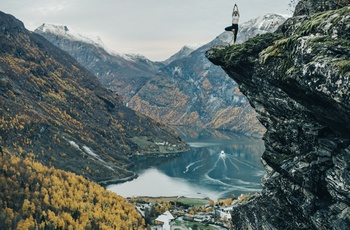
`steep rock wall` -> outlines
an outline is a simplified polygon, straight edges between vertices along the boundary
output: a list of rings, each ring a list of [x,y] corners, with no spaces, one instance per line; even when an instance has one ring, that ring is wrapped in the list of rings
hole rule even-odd
[[[238,83],[241,90],[247,97],[259,115],[258,119],[268,129],[264,137],[266,148],[262,160],[267,172],[263,179],[263,190],[246,203],[235,208],[233,212],[234,229],[350,229],[350,115],[350,94],[349,90],[350,72],[350,6],[337,10],[333,10],[315,14],[311,17],[299,15],[288,20],[281,28],[286,33],[271,33],[258,36],[241,45],[233,46],[218,46],[207,51],[206,55],[214,64],[219,65]]]

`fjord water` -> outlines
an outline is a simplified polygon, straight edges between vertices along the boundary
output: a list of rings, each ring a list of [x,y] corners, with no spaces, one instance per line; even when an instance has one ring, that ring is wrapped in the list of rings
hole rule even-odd
[[[227,132],[209,132],[205,131],[187,132],[180,130],[182,138],[189,144],[191,148],[188,152],[182,153],[178,156],[171,156],[144,160],[140,160],[133,169],[138,173],[139,177],[131,181],[120,184],[107,185],[107,189],[115,192],[120,195],[125,197],[138,196],[175,196],[198,197],[208,197],[216,201],[217,199],[231,197],[232,194],[238,196],[243,193],[253,193],[261,190],[261,179],[265,171],[260,161],[264,148],[264,142],[260,139],[235,134]]]

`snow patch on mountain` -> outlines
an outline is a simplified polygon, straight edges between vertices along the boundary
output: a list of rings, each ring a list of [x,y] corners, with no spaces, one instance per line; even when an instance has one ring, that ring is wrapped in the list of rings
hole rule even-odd
[[[69,27],[64,25],[43,23],[44,24],[37,28],[34,32],[36,32],[40,31],[44,33],[51,33],[68,39],[74,41],[78,41],[94,45],[102,48],[106,50],[107,51],[108,50],[105,45],[102,41],[100,37],[87,37],[80,34],[74,31]]]
[[[194,44],[189,44],[185,45],[182,49],[186,47],[192,50],[195,50],[204,45],[204,43],[192,43]]]
[[[257,34],[261,34],[271,32],[275,32],[286,20],[290,15],[275,14],[271,13],[250,20],[239,25],[238,33],[237,38],[237,43],[241,43],[257,35]],[[214,40],[214,44],[229,44],[233,42],[233,37],[232,32],[225,31],[217,37],[217,41]]]
[[[277,30],[279,26],[281,26],[284,22],[289,16],[285,15],[276,14],[272,14],[270,13],[248,21],[242,24],[240,32],[242,33],[244,32],[248,32],[254,29],[255,35],[258,34],[269,32],[273,32]]]
[[[69,27],[64,25],[43,23],[44,24],[37,28],[34,32],[39,33],[50,33],[70,40],[73,41],[83,42],[84,43],[93,45],[103,49],[104,50],[108,53],[113,56],[120,57],[128,61],[136,62],[142,60],[140,61],[148,62],[149,60],[144,56],[140,54],[124,54],[116,52],[108,48],[102,41],[100,37],[89,37],[76,32]]]
[[[134,62],[140,60],[149,60],[146,57],[140,54],[133,54],[129,53],[127,54],[112,52],[112,55],[124,58],[126,60]]]

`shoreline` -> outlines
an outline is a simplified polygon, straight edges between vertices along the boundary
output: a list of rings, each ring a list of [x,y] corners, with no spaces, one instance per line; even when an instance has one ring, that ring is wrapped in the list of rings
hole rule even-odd
[[[114,184],[118,184],[123,183],[134,180],[134,179],[138,178],[138,174],[134,172],[131,172],[134,174],[128,177],[122,178],[116,179],[118,178],[102,181],[96,182],[100,185],[106,188],[109,185]]]
[[[141,153],[143,154],[134,154],[128,157],[133,161],[134,160],[135,160],[129,168],[132,168],[136,163],[136,161],[145,160],[155,158],[163,158],[174,157],[178,157],[182,154],[190,150],[192,148],[188,147],[189,148],[183,151],[163,152]],[[115,184],[119,184],[134,180],[135,179],[139,176],[135,171],[130,170],[128,170],[134,174],[132,175],[127,177],[121,178],[117,178],[96,182],[100,185],[106,188],[109,185]]]
[[[133,200],[146,202],[151,203],[155,203],[159,201],[164,202],[179,202],[184,204],[188,204],[191,206],[202,206],[207,205],[210,203],[211,199],[207,197],[203,198],[190,197],[184,196],[136,196],[132,197],[123,197],[128,200]]]
[[[181,150],[175,151],[168,151],[150,152],[145,152],[137,153],[130,155],[129,154],[129,159],[143,157],[151,157],[149,158],[158,157],[164,157],[175,156],[179,156],[179,155],[184,153],[190,150],[191,148],[187,143],[187,148]]]

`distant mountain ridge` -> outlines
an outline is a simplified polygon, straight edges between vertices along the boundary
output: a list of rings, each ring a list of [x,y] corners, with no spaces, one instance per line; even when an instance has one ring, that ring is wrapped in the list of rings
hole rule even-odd
[[[145,86],[133,97],[129,103],[130,107],[151,117],[172,124],[205,127],[215,129],[231,130],[236,132],[258,136],[261,136],[265,130],[256,119],[256,114],[249,104],[246,98],[240,92],[235,82],[230,79],[224,71],[211,63],[205,56],[205,51],[213,45],[226,44],[232,44],[233,37],[231,32],[224,32],[210,42],[200,47],[185,57],[175,60],[160,70],[158,76],[149,80]],[[242,42],[254,33],[273,32],[287,19],[280,15],[269,14],[268,16],[260,17],[241,25],[238,42]],[[243,31],[250,31],[246,36]],[[253,29],[252,25],[258,25]]]
[[[162,63],[166,65],[170,64],[173,61],[179,59],[184,58],[190,55],[190,54],[201,46],[203,46],[199,44],[195,44],[193,45],[186,45],[181,48],[178,52],[174,54],[170,57],[164,61]]]
[[[159,68],[163,66],[163,64],[153,62],[140,55],[115,53],[103,47],[102,42],[95,44],[93,39],[87,38],[78,34],[69,32],[66,31],[67,26],[62,26],[52,25],[44,23],[43,25],[37,28],[34,32],[43,36],[59,48],[67,52],[92,73],[97,76],[102,83],[110,89],[122,96],[127,103],[133,95],[147,82],[147,80],[155,76]]]
[[[87,37],[75,32],[70,28],[68,26],[51,24],[44,23],[44,24],[37,28],[37,30],[41,30],[45,33],[50,33],[58,35],[74,41],[80,41],[86,43],[87,43],[98,46],[106,50],[107,50],[107,47],[103,44],[102,40],[98,37],[95,38]]]
[[[162,63],[145,60],[134,60],[132,66],[128,59],[122,56],[118,59],[114,56],[112,57],[105,51],[85,43],[77,43],[66,39],[58,34],[48,33],[39,28],[34,31],[44,36],[54,44],[69,53],[100,79],[103,84],[124,97],[125,103],[130,107],[155,119],[169,124],[198,126],[216,129],[232,130],[237,132],[261,136],[264,130],[255,117],[256,115],[245,98],[239,91],[236,84],[220,69],[208,61],[204,54],[209,47],[219,44],[232,44],[233,37],[231,32],[224,32],[212,41],[196,49],[185,46],[178,52]],[[272,32],[287,19],[283,16],[275,14],[269,14],[239,25],[238,42],[242,42],[256,34]],[[143,64],[141,69],[139,63]]]

